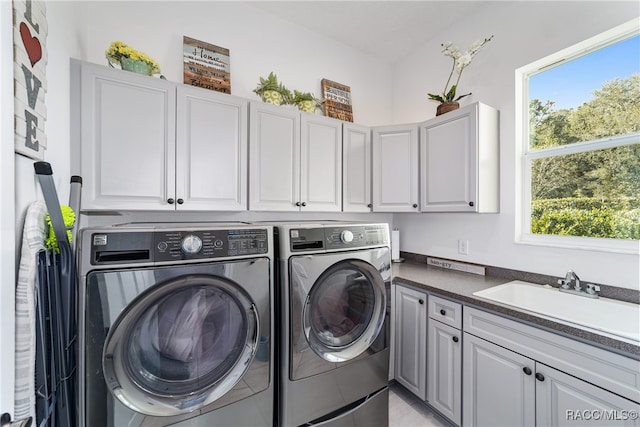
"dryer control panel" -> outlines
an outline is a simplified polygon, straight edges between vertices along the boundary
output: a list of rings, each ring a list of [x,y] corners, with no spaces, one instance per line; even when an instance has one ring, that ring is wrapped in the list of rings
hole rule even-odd
[[[325,226],[325,238],[327,250],[336,249],[346,249],[385,245],[389,245],[389,234],[387,224],[370,224],[371,225],[335,226]]]

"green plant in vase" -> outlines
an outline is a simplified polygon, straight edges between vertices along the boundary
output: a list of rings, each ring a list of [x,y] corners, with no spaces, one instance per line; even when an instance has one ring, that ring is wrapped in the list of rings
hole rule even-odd
[[[160,73],[160,67],[156,61],[145,53],[137,51],[124,43],[120,41],[114,41],[105,52],[109,65],[113,67],[113,64],[119,64],[123,70],[132,71],[137,73],[151,76],[153,74]]]
[[[292,98],[292,94],[282,83],[278,82],[277,76],[271,71],[267,78],[260,77],[258,86],[252,91],[260,96],[263,102],[278,105],[289,104]]]
[[[299,110],[309,113],[314,113],[317,108],[322,108],[323,101],[317,98],[310,92],[301,92],[297,90],[294,90],[294,94],[291,103],[297,106]]]

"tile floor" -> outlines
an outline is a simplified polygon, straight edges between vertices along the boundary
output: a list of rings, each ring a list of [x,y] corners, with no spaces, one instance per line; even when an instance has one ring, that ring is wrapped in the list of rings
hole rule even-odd
[[[430,409],[415,396],[400,385],[394,382],[390,384],[389,403],[389,427],[451,427],[451,424],[441,416]]]

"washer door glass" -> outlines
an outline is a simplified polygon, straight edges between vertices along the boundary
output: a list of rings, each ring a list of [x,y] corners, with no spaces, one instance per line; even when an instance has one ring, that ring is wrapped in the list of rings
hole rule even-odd
[[[358,260],[344,260],[333,265],[322,273],[312,287],[307,297],[303,311],[304,331],[310,346],[316,354],[331,362],[337,362],[349,360],[358,356],[368,348],[378,335],[384,321],[386,298],[384,282],[378,271],[369,263]]]
[[[103,367],[106,381],[113,394],[124,404],[136,411],[147,415],[166,416],[190,412],[212,402],[233,388],[246,371],[256,351],[259,322],[255,306],[248,295],[236,284],[224,278],[204,275],[189,275],[176,278],[151,288],[138,296],[116,320],[106,339],[103,355]]]

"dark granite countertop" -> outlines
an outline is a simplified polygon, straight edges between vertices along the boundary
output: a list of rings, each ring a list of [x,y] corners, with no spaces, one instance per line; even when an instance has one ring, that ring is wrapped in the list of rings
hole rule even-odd
[[[392,267],[393,278],[394,282],[409,285],[437,295],[456,300],[464,304],[491,311],[514,320],[529,324],[552,332],[621,354],[634,359],[640,359],[640,346],[636,345],[588,330],[578,328],[543,317],[529,311],[522,310],[487,299],[473,295],[475,292],[515,280],[515,278],[507,278],[495,276],[485,276],[445,269],[411,261],[401,263],[394,263]]]

